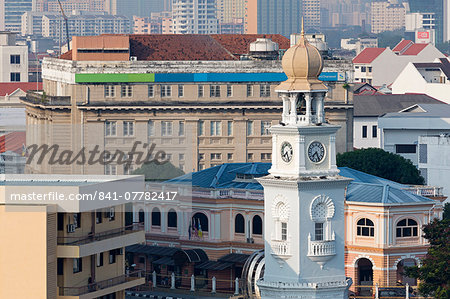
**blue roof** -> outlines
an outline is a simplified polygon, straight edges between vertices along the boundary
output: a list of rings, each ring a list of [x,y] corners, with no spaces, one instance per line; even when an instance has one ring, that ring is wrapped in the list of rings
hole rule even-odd
[[[419,195],[414,194],[405,190],[408,186],[346,167],[339,167],[341,176],[353,179],[347,189],[347,201],[390,204],[413,203],[421,203],[434,202],[433,200]],[[167,181],[168,183],[183,184],[190,184],[194,187],[221,189],[228,189],[232,188],[237,189],[263,190],[262,186],[255,180],[236,180],[236,174],[245,174],[257,177],[268,175],[268,171],[271,167],[271,163],[226,163],[221,165],[196,172],[187,174]]]

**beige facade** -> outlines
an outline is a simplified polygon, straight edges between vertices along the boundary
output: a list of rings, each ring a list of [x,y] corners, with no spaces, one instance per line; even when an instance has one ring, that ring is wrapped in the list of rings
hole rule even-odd
[[[130,151],[135,142],[152,143],[167,153],[171,163],[186,172],[194,171],[227,162],[269,162],[271,158],[271,137],[267,129],[280,121],[281,101],[275,94],[274,89],[278,82],[214,82],[194,83],[190,82],[166,83],[75,83],[74,72],[78,70],[100,72],[103,64],[90,61],[70,61],[58,59],[48,59],[44,64],[44,88],[46,95],[30,93],[26,101],[28,130],[34,134],[27,134],[27,145],[57,144],[62,149],[79,150],[84,147],[92,148],[96,145],[111,152],[117,150]],[[328,121],[343,126],[338,133],[337,151],[342,152],[352,149],[352,99],[341,85],[330,84],[331,98],[325,103]],[[176,73],[189,69],[193,72],[252,72],[257,73],[274,72],[280,69],[280,63],[276,61],[204,62],[171,62],[170,71]],[[114,164],[106,166],[95,163],[91,165],[67,165],[40,163],[34,158],[27,171],[36,173],[126,174],[139,167],[134,160],[131,166]],[[151,68],[158,74],[168,70],[165,62],[138,62],[125,63],[107,62],[111,69],[122,67],[122,72],[138,72]],[[114,132],[108,131],[110,126],[114,127]]]
[[[406,10],[404,6],[397,1],[377,1],[371,3],[371,29],[372,33],[377,34],[381,32],[397,30],[405,27],[405,18]]]
[[[220,0],[218,1],[217,2],[217,9],[218,19],[220,23],[232,23],[234,19],[243,19],[245,15],[245,1],[239,0]]]
[[[140,226],[126,223],[124,203],[118,202],[94,200],[87,202],[70,200],[71,196],[78,196],[111,190],[111,184],[120,185],[123,193],[128,186],[131,192],[143,188],[142,177],[118,177],[114,179],[103,177],[46,176],[32,175],[2,176],[0,204],[0,222],[3,228],[0,233],[1,239],[9,241],[0,248],[0,278],[0,298],[96,298],[101,296],[114,294],[115,298],[125,298],[124,290],[145,283],[138,273],[125,273],[125,246],[141,243],[145,240],[144,232]],[[23,199],[23,196],[32,196],[46,196],[43,200]],[[50,194],[60,197],[64,196],[64,200],[55,201],[49,198]],[[16,196],[21,196],[20,202]]]

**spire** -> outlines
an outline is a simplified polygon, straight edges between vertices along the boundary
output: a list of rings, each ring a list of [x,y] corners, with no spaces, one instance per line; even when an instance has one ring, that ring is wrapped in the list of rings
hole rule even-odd
[[[302,16],[301,31],[301,37],[304,39],[305,34],[304,29],[304,17]]]
[[[297,43],[297,45],[302,45],[304,46],[305,44],[305,40],[306,42],[305,38],[304,25],[304,17],[302,16],[301,30],[301,34],[300,38]]]

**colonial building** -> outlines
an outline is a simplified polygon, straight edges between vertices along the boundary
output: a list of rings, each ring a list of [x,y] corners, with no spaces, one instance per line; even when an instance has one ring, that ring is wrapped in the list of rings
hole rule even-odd
[[[271,139],[268,128],[280,121],[281,104],[273,88],[286,77],[282,70],[278,59],[280,52],[274,43],[282,50],[289,48],[289,40],[279,35],[148,35],[106,36],[97,37],[74,37],[72,51],[63,55],[60,59],[46,58],[43,63],[43,77],[44,91],[36,93],[30,92],[24,102],[27,107],[27,125],[37,133],[28,135],[27,145],[58,144],[61,148],[76,149],[98,145],[112,151],[117,149],[130,150],[135,142],[154,143],[165,150],[172,164],[188,172],[228,162],[246,162],[271,161]],[[345,82],[345,74],[342,82],[330,82],[330,97],[325,100],[325,116],[329,121],[342,127],[337,134],[337,151],[342,152],[352,149],[352,94],[342,87]],[[50,165],[46,163],[37,164],[32,161],[29,172],[96,173],[117,174],[128,173],[139,166],[134,163],[126,169],[115,163],[105,167],[101,165],[87,165],[83,168],[78,165]],[[248,51],[257,38],[263,38],[262,43],[270,46],[274,51],[264,51],[265,47],[254,46],[255,51]],[[47,130],[48,134],[39,134]]]
[[[138,272],[125,272],[125,247],[143,242],[146,238],[140,225],[125,220],[125,204],[121,201],[103,201],[96,197],[101,192],[130,192],[143,189],[143,178],[136,176],[118,177],[87,176],[79,177],[75,176],[21,175],[8,174],[0,176],[0,223],[2,227],[0,234],[1,239],[7,241],[2,245],[0,259],[1,269],[0,298],[92,298],[125,299],[125,289],[145,283]],[[90,199],[84,202],[81,198]]]

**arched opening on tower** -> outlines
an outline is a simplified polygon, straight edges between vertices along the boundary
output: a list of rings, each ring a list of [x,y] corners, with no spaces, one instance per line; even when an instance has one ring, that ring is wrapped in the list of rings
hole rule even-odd
[[[416,265],[416,261],[414,259],[408,258],[409,259],[404,259],[400,261],[397,265],[397,283],[404,285],[408,284],[411,286],[415,286],[417,285],[417,281],[415,278],[411,278],[405,275],[404,276],[405,268],[406,267],[411,267]]]
[[[357,261],[357,277],[358,281],[357,285],[362,286],[372,286],[373,284],[373,265],[371,261],[366,258],[362,258]],[[361,295],[371,295],[372,291],[372,288],[368,287],[360,287],[358,293]]]
[[[141,222],[141,224],[145,222],[145,214],[143,209],[140,209],[138,213],[138,220],[140,224]]]

